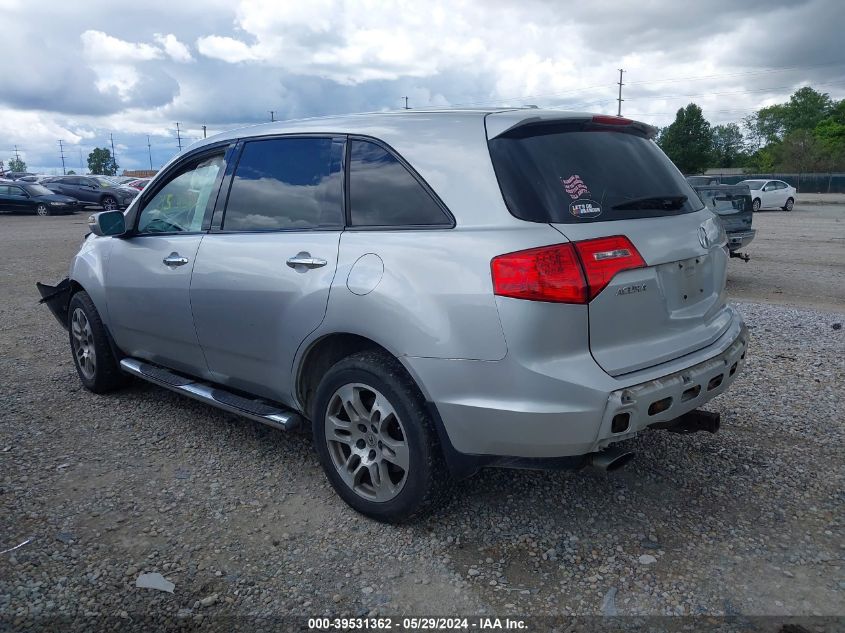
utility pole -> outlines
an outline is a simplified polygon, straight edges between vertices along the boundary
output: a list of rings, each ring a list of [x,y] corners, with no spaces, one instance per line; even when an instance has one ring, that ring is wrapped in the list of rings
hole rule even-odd
[[[275,117],[275,111],[271,110],[269,112],[271,116],[271,122],[275,122],[275,120],[274,115]]]
[[[148,134],[147,137],[147,141],[149,157],[150,167],[150,169],[152,172],[153,168],[150,138]]]
[[[59,139],[58,141],[60,148],[60,152],[63,169],[63,175],[67,174],[66,173],[65,162],[65,158],[63,150],[63,143],[62,139]]]
[[[112,161],[112,171],[114,171],[116,176],[117,166],[116,157],[113,140],[113,136],[110,132],[111,151]]]
[[[203,135],[203,139],[206,139],[207,137],[207,127],[206,125],[202,125]]]
[[[82,148],[80,147],[78,148],[79,156],[79,160],[80,174],[84,172],[83,163],[83,157]]]
[[[180,153],[182,150],[181,138],[180,133],[180,123],[176,121],[177,135],[177,139],[179,151]]]
[[[20,161],[19,151],[18,150],[17,145],[15,145],[14,148],[15,153],[16,161]]]
[[[405,96],[403,97],[405,104],[403,109],[407,109],[406,110],[410,109],[408,103],[408,96]]]
[[[618,109],[617,116],[621,116],[621,105],[623,100],[622,97],[622,88],[623,84],[622,79],[624,70],[620,68],[619,71],[619,80],[618,84],[619,88],[618,95]]]

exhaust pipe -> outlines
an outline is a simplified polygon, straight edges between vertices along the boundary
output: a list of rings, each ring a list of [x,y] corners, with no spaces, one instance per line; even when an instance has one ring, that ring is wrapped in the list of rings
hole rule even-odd
[[[631,451],[614,448],[608,448],[608,449],[588,455],[588,463],[593,467],[606,472],[611,472],[620,469],[635,457],[635,453]]]
[[[720,427],[720,414],[716,413],[698,410],[693,410],[673,420],[667,422],[651,425],[651,428],[667,430],[671,432],[685,434],[703,431],[711,433],[717,433]]]

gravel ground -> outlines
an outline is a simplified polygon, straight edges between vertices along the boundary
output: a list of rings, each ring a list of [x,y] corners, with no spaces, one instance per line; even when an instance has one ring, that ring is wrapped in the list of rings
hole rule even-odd
[[[40,629],[57,617],[76,619],[67,629],[85,626],[95,617],[114,617],[122,629],[134,622],[221,623],[220,616],[419,614],[842,615],[845,592],[843,521],[845,462],[841,400],[845,379],[845,313],[738,302],[752,331],[752,342],[745,369],[731,390],[707,406],[722,413],[723,429],[718,435],[650,432],[628,443],[639,455],[629,467],[615,474],[489,470],[459,484],[449,505],[420,523],[394,528],[355,515],[330,489],[314,457],[308,435],[277,432],[139,382],[109,397],[83,391],[72,367],[65,334],[44,307],[35,305],[34,280],[60,278],[84,228],[77,218],[0,218],[6,225],[0,235],[0,377],[0,551],[32,537],[27,545],[0,556],[0,613],[15,629]],[[172,594],[134,586],[143,572],[158,572],[176,585]]]

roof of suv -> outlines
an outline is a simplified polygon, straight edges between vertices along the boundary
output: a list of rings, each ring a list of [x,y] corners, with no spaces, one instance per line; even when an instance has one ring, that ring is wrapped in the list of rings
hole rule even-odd
[[[406,128],[425,128],[430,132],[452,132],[457,124],[469,124],[481,122],[487,115],[494,114],[511,122],[507,127],[526,119],[565,119],[591,117],[591,113],[523,107],[519,108],[499,108],[406,110],[352,114],[279,121],[238,128],[216,135],[195,144],[192,148],[222,140],[288,133],[356,133],[380,138],[384,132]]]
[[[532,108],[481,108],[462,109],[407,110],[314,118],[267,123],[228,131],[197,142],[187,149],[192,152],[207,145],[238,139],[290,134],[352,134],[375,138],[391,147],[408,162],[433,189],[449,209],[461,209],[460,217],[453,211],[459,224],[479,226],[518,225],[522,223],[509,213],[504,203],[488,149],[488,138],[493,138],[516,126],[530,121],[576,119],[592,119],[592,113]]]

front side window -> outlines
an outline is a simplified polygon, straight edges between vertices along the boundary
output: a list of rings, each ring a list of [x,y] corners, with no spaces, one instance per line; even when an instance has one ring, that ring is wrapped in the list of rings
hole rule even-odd
[[[228,231],[255,231],[300,230],[341,227],[343,222],[342,158],[344,142],[330,138],[278,138],[246,142],[234,174],[221,229]]]
[[[362,140],[352,140],[350,146],[350,192],[351,224],[358,227],[367,226],[381,227],[390,226],[451,226],[451,220],[435,200],[397,158],[377,144]]]
[[[138,225],[138,232],[145,233],[197,232],[201,230],[203,218],[218,175],[223,166],[223,154],[211,156],[190,164],[162,187],[145,206],[140,215]]]

